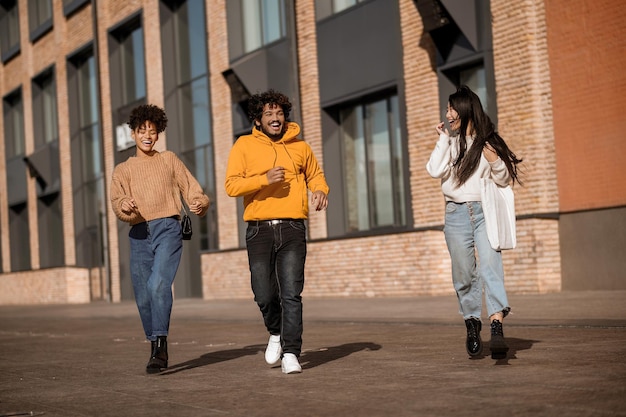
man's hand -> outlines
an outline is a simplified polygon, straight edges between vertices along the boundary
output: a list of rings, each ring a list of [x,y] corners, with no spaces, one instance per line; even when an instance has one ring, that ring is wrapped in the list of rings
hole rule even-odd
[[[284,181],[285,177],[285,171],[284,167],[278,166],[269,170],[266,175],[268,180],[268,184],[272,184]]]
[[[315,191],[312,195],[312,204],[313,208],[317,211],[324,210],[326,209],[328,205],[328,201],[327,196],[324,192],[320,191]]]

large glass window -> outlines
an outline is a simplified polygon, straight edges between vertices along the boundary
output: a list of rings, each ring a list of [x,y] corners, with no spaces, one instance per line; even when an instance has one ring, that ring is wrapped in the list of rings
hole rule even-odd
[[[35,145],[35,153],[26,156],[32,173],[37,178],[37,207],[38,219],[40,264],[41,268],[60,266],[64,264],[63,225],[60,190],[60,168],[58,148],[58,122],[55,74],[53,67],[44,71],[32,80],[33,110],[33,126]]]
[[[130,103],[146,96],[145,66],[143,32],[143,28],[139,27],[125,33],[121,32],[119,37],[121,74],[122,78],[119,80],[122,94],[122,101],[125,103]]]
[[[23,157],[25,150],[24,121],[23,108],[21,89],[20,89],[6,96],[3,100],[4,121],[5,147],[6,158],[11,159],[17,157]]]
[[[26,188],[26,167],[22,160],[24,156],[24,119],[22,93],[19,89],[3,98],[4,132],[5,141],[7,182],[7,196],[9,204],[9,235],[11,271],[21,271],[30,269],[30,241]]]
[[[52,28],[52,0],[28,0],[29,25],[30,37],[32,41],[36,40],[49,30]]]
[[[386,227],[402,226],[406,224],[406,204],[403,154],[397,94],[386,98],[349,107],[340,111],[341,142],[344,164],[344,185],[346,192],[347,232],[354,232]]]
[[[19,29],[19,17],[17,0],[0,0],[0,51],[3,63],[5,62],[18,53],[20,48]]]
[[[315,0],[316,10],[316,16],[317,20],[320,20],[334,14],[341,12],[362,2],[366,0]]]
[[[466,85],[472,89],[479,97],[485,111],[485,112],[489,113],[489,106],[487,85],[485,69],[483,65],[477,65],[466,68],[459,69],[459,85]]]
[[[216,201],[213,150],[209,102],[209,85],[204,0],[163,0],[163,57],[164,65],[165,105],[168,116],[168,142],[177,152],[200,183],[212,201]],[[204,250],[217,248],[217,213],[215,205],[211,205],[206,217],[202,219],[198,232],[200,248]]]
[[[68,60],[68,87],[70,106],[75,117],[70,119],[74,213],[76,256],[77,267],[99,267],[104,265],[103,241],[104,237],[105,213],[106,208],[102,150],[100,134],[96,64],[92,49],[88,48],[72,57]]]
[[[242,22],[244,53],[250,52],[284,37],[286,33],[285,13],[283,0],[241,0]]]
[[[32,87],[33,95],[33,114],[35,122],[34,126],[35,138],[35,144],[37,148],[49,143],[58,139],[58,123],[57,112],[56,91],[54,75],[54,70],[51,68],[33,79]]]
[[[144,50],[144,36],[139,15],[133,17],[119,27],[110,32],[109,40],[110,62],[111,101],[113,112],[113,121],[116,134],[115,141],[116,152],[115,159],[116,164],[128,158],[134,151],[134,143],[130,137],[127,125],[128,117],[133,108],[145,102],[146,94],[145,59]]]
[[[68,16],[76,11],[81,7],[86,4],[90,2],[90,0],[63,0],[63,9],[64,15]]]

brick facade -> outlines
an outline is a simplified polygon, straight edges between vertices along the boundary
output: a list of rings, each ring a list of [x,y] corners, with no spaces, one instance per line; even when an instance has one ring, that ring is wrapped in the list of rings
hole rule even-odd
[[[624,49],[624,9],[618,1],[564,1],[522,0],[514,2],[491,0],[492,30],[499,131],[518,156],[523,157],[523,187],[516,186],[518,249],[503,253],[508,291],[520,293],[540,293],[561,291],[563,255],[559,235],[559,211],[626,206],[626,175],[618,160],[626,145],[614,133],[625,125],[618,113],[624,98],[617,93],[624,89],[620,51]],[[162,106],[164,99],[158,0],[116,0],[96,2],[98,9],[92,10],[91,2],[67,18],[62,12],[62,0],[53,0],[54,28],[34,43],[29,43],[27,0],[20,0],[21,53],[0,66],[0,92],[4,95],[22,86],[27,155],[34,149],[31,79],[54,63],[58,98],[62,200],[65,268],[40,269],[35,178],[28,179],[28,202],[32,271],[11,272],[8,206],[6,193],[0,191],[0,243],[1,249],[0,304],[61,303],[82,303],[102,297],[105,286],[102,270],[76,269],[73,216],[67,72],[67,57],[93,40],[97,29],[105,177],[108,187],[114,164],[111,88],[107,31],[141,11],[145,42],[147,101]],[[305,297],[381,297],[452,294],[449,259],[442,231],[444,205],[438,181],[429,177],[424,168],[437,138],[434,128],[441,116],[433,43],[424,29],[414,0],[399,0],[403,56],[405,100],[410,195],[414,230],[404,233],[344,239],[327,239],[325,213],[311,211],[309,226],[310,238],[306,269]],[[230,68],[225,0],[205,0],[206,12],[211,114],[213,132],[218,215],[219,251],[201,254],[204,299],[251,298],[246,250],[239,249],[236,199],[228,197],[223,188],[227,160],[233,139],[231,91],[222,73]],[[314,0],[298,0],[293,4],[296,14],[298,75],[303,134],[323,166],[322,139]],[[121,300],[118,241],[117,220],[111,213],[107,218],[108,256],[112,302]],[[6,184],[4,121],[0,114],[0,184]],[[330,203],[341,196],[331,190]],[[582,17],[585,30],[574,26]],[[166,148],[166,136],[159,145]],[[98,22],[94,29],[94,11]]]

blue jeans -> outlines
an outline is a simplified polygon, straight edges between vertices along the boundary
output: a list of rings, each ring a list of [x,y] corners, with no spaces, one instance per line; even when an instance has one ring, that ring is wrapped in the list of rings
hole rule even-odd
[[[303,221],[293,220],[274,225],[251,222],[247,226],[246,237],[249,264],[251,273],[251,284],[255,300],[261,311],[265,325],[269,333],[273,335],[281,334],[281,344],[284,353],[292,353],[299,357],[301,351],[303,327],[302,316],[302,299],[301,294],[304,287],[304,269],[307,249],[306,244],[306,228]]]
[[[464,318],[481,318],[482,296],[484,288],[486,306],[489,316],[501,312],[506,316],[510,309],[504,285],[504,271],[500,252],[492,249],[488,240],[482,207],[480,202],[468,202],[464,203],[446,202],[444,234],[451,258],[453,284],[459,301],[460,311]],[[476,255],[478,253],[478,266]]]
[[[129,233],[130,243],[130,263],[131,277],[136,301],[144,331],[148,340],[155,341],[158,336],[168,336],[171,312],[173,300],[171,288],[179,265],[182,253],[182,238],[180,222],[175,218],[161,218],[132,226]]]

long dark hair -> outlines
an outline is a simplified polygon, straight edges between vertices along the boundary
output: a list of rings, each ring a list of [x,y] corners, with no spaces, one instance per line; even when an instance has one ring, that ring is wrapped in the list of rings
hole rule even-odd
[[[449,106],[457,112],[460,118],[459,141],[459,154],[453,165],[456,179],[459,185],[464,184],[471,176],[478,167],[483,149],[488,142],[505,164],[514,182],[522,185],[518,173],[517,165],[523,161],[518,159],[495,129],[495,125],[484,111],[479,98],[469,87],[463,85],[458,88],[456,92],[449,96]],[[468,151],[465,138],[469,125],[474,136],[472,145]]]

